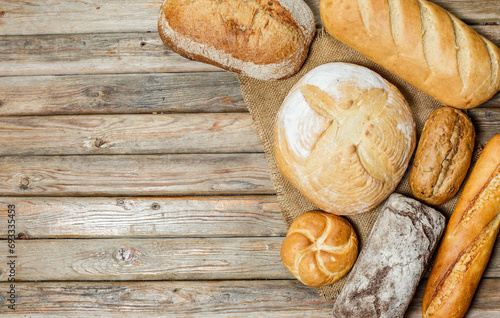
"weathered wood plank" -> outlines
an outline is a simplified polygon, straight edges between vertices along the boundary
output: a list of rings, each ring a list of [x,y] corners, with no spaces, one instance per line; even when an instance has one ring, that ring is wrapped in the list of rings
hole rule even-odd
[[[295,280],[256,280],[254,281],[179,281],[145,282],[16,282],[15,287],[17,304],[15,312],[9,310],[9,317],[23,317],[27,314],[31,317],[78,317],[82,315],[94,317],[170,317],[241,317],[331,317],[333,302],[322,299],[313,288],[306,287]],[[473,318],[482,317],[498,317],[500,304],[500,279],[482,279],[467,317]],[[421,304],[426,281],[422,281],[412,302],[404,318],[414,318],[421,317]],[[9,283],[0,283],[0,303],[5,304],[10,287]]]
[[[36,76],[14,77],[0,77],[0,115],[36,115],[69,114],[135,113],[188,112],[244,112],[246,109],[236,76],[229,72],[205,72],[201,73],[181,73],[137,74],[70,76]]]
[[[121,237],[214,237],[285,236],[287,231],[275,196],[218,196],[216,197],[72,197],[0,197],[0,238],[7,238],[7,225],[8,217],[6,213],[8,205],[15,205],[16,238],[69,238],[73,237],[92,238]]]
[[[106,34],[57,35],[31,36],[6,36],[0,37],[0,76],[21,75],[45,75],[78,74],[129,73],[160,72],[211,71],[219,71],[219,68],[204,63],[192,61],[182,57],[165,46],[159,37],[157,33],[110,33]]]
[[[221,71],[221,69],[207,64],[188,60],[173,52],[164,45],[157,33],[108,33],[104,34],[51,35],[35,36],[0,36],[0,76],[27,75],[49,75],[123,73],[168,72]],[[473,27],[500,46],[500,25],[484,25]]]
[[[500,108],[490,108],[486,109],[482,108],[467,110],[467,114],[471,117],[476,131],[477,139],[483,147],[484,147],[489,140],[495,135],[500,133]]]
[[[273,280],[271,281],[229,281],[207,282],[186,282],[182,281],[168,282],[102,282],[84,283],[76,282],[34,283],[16,283],[17,305],[15,312],[9,310],[9,317],[23,317],[27,314],[31,317],[61,317],[72,317],[82,315],[89,317],[237,317],[331,317],[332,302],[321,299],[313,288],[305,287],[295,280]],[[0,303],[4,304],[8,285],[0,282]]]
[[[117,196],[166,195],[255,194],[274,194],[268,165],[263,153],[256,154],[185,154],[163,155],[121,155],[57,156],[10,156],[0,157],[0,166],[2,170],[0,177],[0,195],[9,196],[21,195],[25,196],[36,195],[50,196],[86,195]]]
[[[207,114],[192,114],[119,115],[49,116],[0,117],[0,155],[65,155],[88,154],[151,154],[174,153],[216,153],[263,152],[260,141],[254,129],[252,117],[247,113]]]
[[[255,238],[195,238],[113,239],[17,240],[15,248],[16,280],[23,281],[95,280],[208,280],[231,279],[289,279],[294,278],[281,263],[280,250],[283,237],[271,237]],[[1,264],[7,264],[11,255],[6,248],[0,251]],[[7,281],[9,272],[4,270],[0,275],[0,281]]]
[[[73,0],[67,1],[27,1],[4,0],[0,9],[2,13],[0,17],[0,34],[12,35],[25,34],[50,34],[73,33],[87,33],[153,31],[157,31],[157,20],[160,6],[163,1],[152,1],[140,0],[130,1],[110,0],[100,3],[88,0],[82,1]],[[434,2],[443,7],[470,24],[494,21],[500,21],[500,6],[497,1],[485,0],[434,0]],[[321,24],[319,13],[319,0],[305,0],[314,13],[317,24]]]
[[[27,281],[100,280],[197,280],[242,279],[293,279],[291,275],[282,264],[280,255],[281,245],[284,237],[233,237],[231,238],[164,238],[146,239],[134,238],[112,239],[40,239],[32,240],[18,239],[15,243],[16,267],[16,280]],[[500,246],[497,246],[484,274],[485,278],[500,278]],[[6,247],[0,251],[0,264],[7,264],[11,255]],[[0,274],[0,281],[7,281],[9,272],[5,271]]]

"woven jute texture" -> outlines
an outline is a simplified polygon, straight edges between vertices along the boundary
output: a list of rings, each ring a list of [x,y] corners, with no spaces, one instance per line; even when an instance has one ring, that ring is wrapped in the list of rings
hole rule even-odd
[[[294,188],[280,172],[276,164],[273,147],[273,133],[275,117],[285,97],[290,89],[302,76],[315,67],[329,62],[344,62],[364,66],[376,72],[398,88],[407,100],[413,112],[417,130],[417,136],[419,136],[426,120],[431,112],[443,106],[442,104],[412,86],[366,58],[359,53],[338,41],[321,29],[317,33],[311,47],[307,60],[299,72],[292,77],[284,80],[274,81],[262,81],[239,75],[238,76],[243,97],[254,122],[258,134],[263,146],[267,160],[270,166],[271,176],[276,192],[277,198],[285,221],[289,227],[294,219],[305,212],[319,209]],[[382,204],[375,209],[365,214],[347,217],[355,229],[359,239],[361,249],[379,213]],[[333,299],[337,297],[344,285],[347,276],[329,286],[318,288],[318,292],[326,299]],[[408,182],[410,169],[407,169],[406,173],[395,192],[412,197]],[[435,208],[449,218],[458,198],[458,193],[453,200]]]

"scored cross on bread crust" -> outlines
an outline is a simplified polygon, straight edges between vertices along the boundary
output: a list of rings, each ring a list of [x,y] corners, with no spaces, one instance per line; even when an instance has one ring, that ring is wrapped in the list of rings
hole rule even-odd
[[[392,177],[395,173],[394,168],[398,163],[393,162],[393,158],[387,154],[387,149],[382,149],[380,145],[375,143],[375,147],[368,145],[365,139],[371,139],[373,143],[377,141],[373,132],[376,121],[387,105],[387,94],[384,89],[376,88],[370,89],[362,94],[354,101],[349,101],[351,106],[344,104],[339,105],[327,94],[316,86],[305,84],[300,89],[306,101],[312,109],[331,120],[331,125],[318,139],[306,163],[306,171],[314,168],[319,164],[318,160],[325,160],[325,156],[315,156],[315,150],[321,151],[324,143],[335,143],[340,152],[346,152],[355,156],[366,173],[379,182],[392,182]]]
[[[343,70],[347,64],[341,63],[332,63],[321,66],[326,70],[333,64],[341,64],[315,78],[314,71],[296,84],[285,100],[278,116],[275,129],[275,150],[278,166],[285,177],[309,199],[323,210],[337,214],[356,214],[366,212],[380,203],[395,189],[405,171],[415,144],[415,129],[412,114],[405,100],[396,88],[368,69],[352,65]],[[353,73],[342,79],[334,78],[341,71]],[[350,69],[359,67],[364,71]],[[332,75],[333,79],[323,77]]]

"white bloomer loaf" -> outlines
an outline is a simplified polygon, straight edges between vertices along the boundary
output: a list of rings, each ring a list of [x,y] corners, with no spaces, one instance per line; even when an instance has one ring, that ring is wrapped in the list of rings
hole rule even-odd
[[[327,32],[337,39],[439,101],[449,106],[466,109],[480,105],[495,95],[500,90],[500,49],[457,18],[439,6],[424,0],[320,0],[321,20]]]
[[[286,97],[277,115],[275,126],[274,147],[277,164],[283,175],[306,197],[321,209],[327,212],[343,215],[365,213],[383,201],[395,188],[404,174],[415,146],[415,125],[410,108],[401,93],[391,84],[376,73],[364,67],[343,63],[328,63],[315,68],[298,81]]]

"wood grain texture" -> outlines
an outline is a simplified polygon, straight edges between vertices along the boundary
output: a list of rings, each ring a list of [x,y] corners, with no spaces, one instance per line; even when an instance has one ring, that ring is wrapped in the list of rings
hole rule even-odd
[[[0,195],[48,196],[89,195],[134,196],[149,195],[177,195],[244,194],[274,194],[268,165],[263,153],[257,154],[186,154],[164,155],[123,155],[55,156],[8,156],[0,157],[0,166],[2,170],[0,177]]]
[[[90,33],[115,32],[156,31],[159,9],[163,1],[149,1],[143,0],[129,1],[111,0],[100,3],[88,0],[82,1],[75,0],[61,1],[52,0],[46,1],[27,1],[4,0],[0,9],[5,13],[0,16],[0,33],[8,35],[29,34]],[[443,7],[470,24],[493,21],[499,21],[500,5],[497,1],[485,0],[456,0],[452,1],[442,0],[434,0],[433,2]],[[314,13],[317,24],[321,23],[319,16],[319,0],[305,0]]]
[[[189,60],[173,52],[164,45],[157,33],[106,33],[102,34],[70,34],[31,36],[0,36],[0,76],[29,75],[99,74],[122,73],[171,72],[221,71],[221,69],[210,65]],[[483,25],[481,26],[472,26],[496,44],[500,46],[500,25]]]
[[[500,108],[479,108],[475,109],[470,109],[467,113],[473,122],[476,132],[476,137],[480,144],[484,147],[489,140],[495,135],[500,133]]]
[[[321,299],[313,288],[309,288],[294,280],[251,281],[186,282],[182,281],[146,282],[102,282],[82,283],[78,282],[30,283],[17,283],[16,286],[19,297],[19,303],[15,312],[9,312],[9,317],[24,317],[28,315],[32,317],[150,317],[298,317],[331,317],[332,303]],[[8,285],[0,282],[0,303],[4,304]]]
[[[285,236],[287,231],[275,196],[219,196],[215,197],[45,197],[0,197],[0,224],[7,224],[6,206],[15,204],[16,210],[15,223],[18,238],[71,238],[152,237],[220,237]],[[0,238],[7,238],[7,226],[0,226]]]
[[[221,69],[210,65],[189,60],[173,52],[163,44],[157,33],[109,33],[105,34],[58,35],[28,36],[0,36],[0,76],[19,75],[45,75],[78,74],[129,73],[203,71],[216,71]]]
[[[169,73],[104,75],[70,76],[42,76],[0,77],[0,115],[43,115],[66,114],[90,114],[176,112],[244,112],[246,109],[236,76],[229,72],[207,72],[195,73]]]
[[[294,278],[281,263],[280,252],[283,237],[266,237],[260,238],[249,237],[245,238],[197,238],[111,239],[17,240],[15,249],[16,259],[16,281],[111,280],[208,280],[241,279],[289,279]],[[9,255],[7,249],[1,249],[0,254],[1,264],[7,264]],[[0,281],[7,281],[8,271],[4,270],[0,275]]]
[[[166,317],[206,317],[210,316],[225,317],[331,317],[332,301],[323,301],[313,288],[307,287],[295,280],[257,280],[253,281],[179,281],[143,282],[16,282],[16,290],[18,297],[18,304],[15,312],[9,312],[9,317],[48,317],[81,317],[82,315],[90,317]],[[500,302],[500,285],[494,279],[482,279],[467,318],[487,317],[491,318],[498,317]],[[416,294],[404,318],[421,318],[421,301],[425,286],[425,280],[420,284]],[[0,303],[5,303],[9,284],[0,282]]]
[[[40,116],[0,117],[0,155],[65,155],[88,154],[151,154],[174,153],[218,153],[263,152],[262,146],[254,129],[252,118],[248,113],[230,113],[226,114],[165,114],[143,115],[100,115],[70,116]]]

